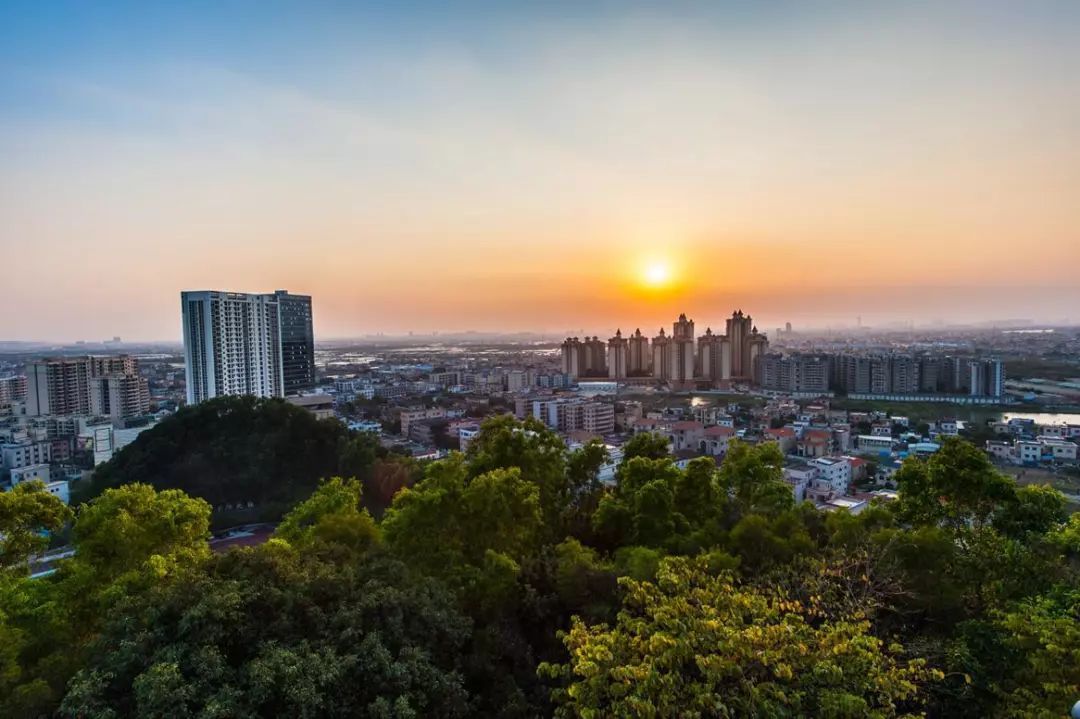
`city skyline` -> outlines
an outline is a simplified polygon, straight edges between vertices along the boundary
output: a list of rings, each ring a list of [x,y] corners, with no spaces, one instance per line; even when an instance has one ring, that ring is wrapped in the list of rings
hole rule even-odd
[[[1048,1],[911,4],[680,4],[662,9],[632,3],[523,8],[482,2],[430,7],[192,7],[112,3],[4,6],[0,19],[0,255],[11,261],[0,340],[124,339],[175,342],[182,336],[174,299],[180,290],[233,287],[256,293],[286,287],[316,298],[315,334],[323,338],[444,330],[563,332],[570,327],[653,331],[684,310],[706,322],[735,306],[753,306],[765,333],[789,320],[801,328],[910,320],[922,324],[1020,318],[1049,323],[1078,322],[1076,198],[1080,196],[1080,98],[1071,72],[1080,62],[1080,4]]]

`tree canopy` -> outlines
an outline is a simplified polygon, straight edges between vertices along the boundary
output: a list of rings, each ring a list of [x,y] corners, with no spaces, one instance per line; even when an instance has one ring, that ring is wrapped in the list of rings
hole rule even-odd
[[[545,426],[504,417],[486,421],[469,450],[422,466],[387,455],[364,439],[275,402],[229,401],[193,408],[141,436],[96,477],[100,491],[73,513],[38,485],[28,484],[0,497],[0,717],[472,717],[602,716],[1061,717],[1080,695],[1080,515],[1068,516],[1064,496],[1049,487],[1018,487],[962,440],[947,441],[931,459],[908,459],[898,474],[899,499],[850,514],[794,504],[775,445],[733,443],[720,467],[709,457],[676,464],[664,439],[642,434],[632,439],[611,483],[599,481],[609,452],[598,442],[571,451]],[[250,493],[279,508],[280,523],[266,544],[214,554],[207,543],[215,503]],[[50,576],[30,578],[27,563],[68,522],[73,552]],[[236,455],[200,423],[215,425],[238,447]]]
[[[219,527],[246,521],[277,519],[316,488],[321,479],[337,475],[369,482],[376,459],[387,454],[368,433],[351,433],[336,419],[319,420],[306,410],[279,399],[259,399],[252,397],[221,397],[184,408],[138,436],[134,442],[117,452],[111,460],[96,470],[85,500],[107,489],[138,481],[159,489],[179,489],[192,496],[204,499],[220,514]]]

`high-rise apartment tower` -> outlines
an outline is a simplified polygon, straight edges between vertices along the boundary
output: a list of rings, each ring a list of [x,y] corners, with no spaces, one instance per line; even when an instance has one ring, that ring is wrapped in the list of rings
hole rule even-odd
[[[314,370],[311,298],[280,291],[270,294],[255,294],[215,291],[188,291],[181,294],[188,403],[192,404],[223,395],[251,395],[267,397],[297,394],[314,385]]]

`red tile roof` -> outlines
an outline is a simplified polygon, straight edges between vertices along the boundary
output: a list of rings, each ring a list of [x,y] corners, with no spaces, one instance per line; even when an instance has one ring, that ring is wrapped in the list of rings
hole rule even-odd
[[[828,430],[812,429],[808,429],[804,432],[803,439],[805,441],[816,443],[824,441],[829,441],[831,438],[831,432]]]

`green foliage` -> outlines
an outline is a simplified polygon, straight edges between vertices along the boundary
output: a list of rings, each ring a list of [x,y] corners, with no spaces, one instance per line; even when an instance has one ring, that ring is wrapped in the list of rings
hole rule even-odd
[[[1015,500],[1015,483],[995,469],[983,451],[959,438],[946,438],[940,449],[925,461],[915,458],[908,458],[895,476],[900,495],[898,514],[905,521],[914,524],[935,524],[944,522],[956,527],[987,522],[998,507]]]
[[[686,529],[686,520],[675,512],[675,497],[676,485],[682,473],[672,462],[670,458],[648,459],[638,456],[623,462],[617,474],[617,487],[615,492],[603,497],[593,518],[593,530],[608,546],[629,545],[661,546],[674,534],[677,528]]]
[[[624,461],[639,457],[651,460],[658,460],[670,457],[669,442],[667,438],[659,434],[650,432],[643,432],[633,435],[623,446]]]
[[[617,574],[621,577],[627,577],[641,581],[651,580],[655,577],[664,555],[661,551],[647,547],[635,546],[626,546],[619,549],[615,554],[615,566]]]
[[[783,595],[768,596],[738,585],[728,574],[712,574],[704,562],[673,558],[662,561],[655,583],[622,579],[627,595],[614,627],[588,626],[576,619],[563,639],[571,658],[565,665],[544,664],[540,671],[568,682],[557,694],[559,717],[622,716],[783,716],[884,717],[900,715],[905,702],[916,701],[921,685],[939,677],[920,660],[902,661],[900,645],[887,645],[870,633],[870,624],[857,615],[841,621],[818,622],[801,603]]]
[[[223,397],[186,407],[145,432],[96,471],[87,497],[94,497],[106,489],[138,481],[160,489],[179,489],[214,506],[255,504],[255,510],[248,519],[277,519],[298,500],[309,495],[321,478],[336,475],[363,478],[377,452],[373,439],[362,434],[354,437],[337,420],[317,420],[310,412],[279,399],[259,399],[249,397]]]
[[[641,434],[629,441],[613,487],[597,481],[608,451],[598,441],[568,453],[559,437],[534,421],[489,419],[467,453],[423,465],[280,402],[228,399],[185,410],[123,451],[97,477],[99,496],[80,508],[70,532],[76,553],[49,578],[29,579],[25,557],[43,546],[42,530],[58,531],[71,513],[34,485],[0,496],[0,717],[501,716],[911,716],[1058,716],[1080,691],[1077,590],[1080,585],[1080,514],[1066,519],[1063,496],[1048,487],[1017,487],[962,441],[948,441],[933,458],[908,461],[899,473],[900,500],[852,514],[793,504],[776,446],[734,443],[719,470],[710,457],[677,467],[663,438]],[[255,501],[285,517],[265,546],[212,555],[206,542],[212,509],[203,496],[216,503]]]
[[[576,540],[569,538],[554,548],[556,560],[555,583],[558,594],[562,602],[567,606],[583,608],[586,613],[595,614],[603,614],[606,608],[593,606],[601,600],[609,597],[615,588],[615,575],[610,563],[604,561],[594,549],[585,546]]]
[[[725,542],[727,533],[746,515],[778,515],[793,507],[792,492],[782,477],[783,458],[773,444],[752,446],[734,442],[719,472],[711,458],[694,459],[685,469],[678,469],[668,455],[654,460],[640,455],[624,460],[618,469],[616,490],[603,496],[592,518],[592,529],[601,547],[613,550],[621,546],[659,547],[672,552],[694,553]],[[753,552],[758,548],[744,545]]]
[[[62,696],[70,678],[86,661],[85,650],[108,615],[125,599],[193,577],[209,555],[207,543],[210,508],[204,501],[192,498],[177,490],[158,492],[144,484],[132,484],[109,490],[79,510],[72,535],[77,554],[63,563],[55,576],[45,579],[0,583],[0,636],[10,643],[0,662],[6,662],[7,682],[0,681],[0,717],[34,717],[51,713]]]
[[[397,562],[378,560],[353,569],[351,565],[329,564],[300,555],[282,543],[273,542],[259,549],[238,551],[217,558],[190,581],[162,586],[121,603],[111,614],[102,636],[93,644],[88,665],[74,678],[61,707],[60,716],[81,717],[212,716],[229,717],[265,717],[288,716],[461,717],[467,714],[468,699],[457,663],[469,631],[468,621],[455,609],[452,596],[432,580],[415,577]]]
[[[481,432],[468,444],[468,473],[471,478],[499,469],[516,470],[524,482],[538,489],[538,498],[544,525],[550,539],[559,535],[563,519],[573,499],[573,488],[567,473],[567,459],[565,445],[560,437],[534,418],[520,422],[509,416],[503,415],[486,420],[481,426]]]
[[[752,446],[733,440],[719,472],[720,490],[732,498],[733,510],[740,516],[754,512],[768,514],[777,513],[791,508],[794,503],[793,494],[783,478],[784,457],[775,442]]]
[[[1008,643],[1019,652],[1021,663],[1011,680],[1004,689],[1004,715],[1012,717],[1035,717],[1049,719],[1059,717],[1080,697],[1080,591],[1075,584],[1068,589],[1020,602],[1014,610],[1002,615],[1000,624],[1008,634]]]
[[[107,490],[82,508],[74,527],[73,538],[77,554],[72,566],[89,569],[98,577],[114,577],[131,570],[139,569],[148,560],[180,554],[206,555],[210,508],[204,500],[191,498],[179,490],[156,491],[147,484],[129,484],[118,488]]]
[[[46,491],[41,481],[20,483],[9,491],[0,492],[0,572],[17,567],[24,567],[29,555],[47,548],[48,538],[45,532],[55,532],[72,518],[72,512],[61,500]]]
[[[1017,488],[1011,501],[1003,503],[995,513],[993,519],[993,526],[1008,536],[1022,538],[1030,534],[1043,535],[1067,519],[1066,500],[1062,493],[1048,485],[1028,485]]]
[[[515,564],[532,550],[542,526],[539,491],[536,485],[525,480],[520,469],[495,469],[470,478],[470,467],[460,454],[451,459],[431,465],[424,480],[414,487],[400,492],[381,523],[384,536],[390,549],[405,561],[434,576],[438,576],[461,588],[493,578],[492,572],[510,567],[491,555],[500,555]]]
[[[361,506],[362,488],[358,480],[336,477],[323,482],[313,494],[288,513],[274,534],[296,547],[322,549],[339,549],[354,553],[362,553],[379,540],[379,530],[368,511]]]

